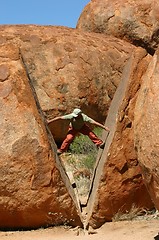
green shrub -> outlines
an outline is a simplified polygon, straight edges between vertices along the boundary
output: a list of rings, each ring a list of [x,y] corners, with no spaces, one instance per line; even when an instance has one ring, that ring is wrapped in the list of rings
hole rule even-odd
[[[71,145],[70,144],[69,152],[73,154],[81,155],[83,157],[80,157],[80,167],[84,167],[90,170],[92,170],[94,166],[95,161],[97,156],[97,152],[98,150],[94,143],[90,140],[88,136],[81,134],[80,135],[76,137]],[[102,130],[102,129],[98,127],[94,129],[94,133],[99,137],[101,136]]]

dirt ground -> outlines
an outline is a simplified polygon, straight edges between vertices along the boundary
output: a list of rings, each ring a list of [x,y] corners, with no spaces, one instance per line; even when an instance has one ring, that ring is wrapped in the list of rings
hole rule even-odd
[[[27,231],[20,231],[0,232],[0,240],[57,240],[76,240],[74,239],[81,240],[136,240],[153,240],[151,239],[159,240],[159,234],[158,236],[159,228],[159,220],[154,219],[152,220],[128,221],[112,222],[104,224],[100,229],[85,232],[81,229],[65,227],[62,226],[58,227],[53,227],[45,229],[40,228],[42,229]]]

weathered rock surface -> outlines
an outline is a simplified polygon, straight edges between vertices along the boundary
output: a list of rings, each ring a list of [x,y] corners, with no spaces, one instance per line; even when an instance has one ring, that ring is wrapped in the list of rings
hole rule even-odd
[[[70,185],[67,177],[55,154],[55,145],[51,135],[45,125],[44,118],[39,106],[38,101],[36,102],[23,65],[20,56],[19,46],[9,43],[4,43],[0,45],[0,170],[0,227],[3,228],[32,228],[51,225],[68,223],[74,225],[81,225],[80,212],[73,190]]]
[[[52,118],[56,116],[71,112],[76,106],[81,107],[82,110],[91,117],[99,121],[104,122],[106,117],[109,106],[118,85],[120,81],[122,72],[127,60],[130,56],[131,52],[135,49],[132,45],[114,37],[105,37],[100,34],[86,33],[73,29],[61,27],[26,26],[1,26],[0,31],[1,37],[0,42],[15,43],[20,47],[20,54],[25,66],[26,71],[34,86],[42,109],[48,118]],[[56,127],[49,125],[55,139],[56,141],[63,140],[64,136],[61,136],[61,132]]]
[[[124,39],[138,46],[143,46],[149,53],[153,54],[157,47],[159,43],[159,4],[158,0],[143,0],[139,1],[133,0],[92,0],[84,9],[79,19],[77,24],[77,28],[80,29],[92,32],[96,32],[114,36],[118,38]]]
[[[95,170],[96,174],[93,180],[91,193],[88,205],[88,215],[87,222],[94,228],[101,226],[104,222],[112,220],[112,218],[118,211],[124,212],[129,211],[132,207],[134,205],[140,209],[145,208],[150,209],[154,206],[148,193],[143,181],[141,171],[134,146],[134,110],[136,99],[141,82],[141,78],[146,70],[151,58],[151,55],[146,55],[146,51],[141,49],[137,49],[129,60],[124,70],[123,77],[111,103],[106,122],[106,124],[111,130],[109,136],[103,135],[103,139],[107,138],[106,145],[104,151],[99,154]]]
[[[1,199],[0,203],[1,219],[0,227],[34,227],[58,224],[68,222],[73,225],[81,225],[79,206],[62,166],[55,153],[56,147],[49,130],[45,124],[44,114],[49,118],[69,112],[76,106],[80,106],[85,113],[100,121],[105,120],[110,103],[121,80],[124,67],[129,60],[128,66],[125,73],[129,83],[121,97],[125,98],[121,104],[120,114],[117,119],[113,112],[119,103],[115,102],[111,110],[116,120],[109,118],[109,123],[114,124],[109,139],[108,144],[102,155],[101,165],[95,178],[92,195],[90,199],[89,221],[92,226],[98,226],[112,217],[115,212],[122,206],[124,211],[130,208],[133,201],[140,206],[149,207],[153,205],[143,184],[141,175],[133,145],[133,112],[135,100],[135,95],[139,87],[141,77],[146,68],[151,57],[147,56],[145,52],[122,40],[95,33],[88,33],[72,29],[57,27],[33,26],[0,26],[0,129],[0,150],[0,162],[1,166],[0,179]],[[55,127],[49,126],[56,140],[60,138]],[[135,57],[130,58],[132,52]],[[108,151],[112,153],[107,157]],[[130,82],[133,83],[130,89]],[[102,195],[104,190],[106,194]],[[96,194],[98,190],[100,194]]]
[[[157,209],[159,210],[159,125],[158,121],[159,117],[159,61],[159,51],[157,51],[153,57],[153,59],[149,65],[147,70],[142,80],[142,85],[138,95],[135,110],[134,126],[135,132],[135,145],[137,150],[138,158],[142,171],[145,183],[149,191]]]

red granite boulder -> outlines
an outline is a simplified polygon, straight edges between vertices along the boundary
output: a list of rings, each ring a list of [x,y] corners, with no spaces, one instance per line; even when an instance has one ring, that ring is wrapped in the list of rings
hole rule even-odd
[[[149,53],[153,54],[157,47],[159,43],[158,32],[159,34],[159,4],[158,0],[143,0],[139,1],[125,0],[92,0],[84,9],[78,21],[77,25],[77,29],[93,32],[104,33],[104,34],[114,36],[118,38],[123,39],[130,42],[135,45],[140,46],[146,49]]]
[[[133,206],[139,209],[152,209],[154,205],[148,193],[143,181],[141,168],[138,162],[138,159],[134,145],[134,111],[136,99],[141,82],[142,75],[144,74],[151,59],[151,56],[146,54],[146,50],[138,49],[132,55],[132,57],[128,60],[123,73],[123,77],[111,103],[107,119],[105,124],[110,128],[110,133],[107,137],[107,133],[103,134],[103,138],[106,142],[105,149],[99,153],[95,169],[90,196],[88,203],[88,208],[87,223],[94,228],[100,227],[104,223],[107,221],[111,221],[117,212],[124,213],[129,212]]]
[[[13,44],[8,43],[0,45],[0,170],[0,228],[32,228],[60,224],[82,225],[81,221],[80,210],[73,189],[63,168],[56,155],[56,147],[53,139],[45,123],[45,119],[40,107],[36,94],[34,93],[32,84],[28,78],[23,64],[20,55],[19,47]]]
[[[129,210],[133,203],[143,207],[151,208],[153,205],[143,183],[141,173],[133,143],[134,138],[133,131],[133,117],[137,91],[140,87],[140,80],[147,67],[151,57],[143,50],[137,48],[131,44],[111,36],[107,37],[101,34],[83,32],[78,30],[59,27],[29,26],[0,26],[0,107],[0,124],[1,128],[0,135],[0,157],[1,171],[0,178],[1,199],[0,204],[1,216],[0,227],[34,227],[68,223],[72,225],[82,225],[79,203],[63,167],[56,154],[56,147],[52,133],[56,140],[64,137],[57,135],[57,128],[48,128],[45,117],[49,118],[69,112],[76,106],[80,107],[90,116],[102,122],[107,115],[108,109],[112,100],[112,106],[109,111],[109,117],[106,123],[112,130],[102,157],[98,159],[100,163],[95,175],[88,205],[88,222],[93,226],[99,226],[104,222],[110,219],[122,206],[124,210]],[[114,98],[114,94],[120,96],[120,100]]]
[[[145,183],[155,205],[159,211],[159,163],[158,159],[159,153],[159,126],[158,122],[159,116],[159,83],[158,85],[159,77],[159,51],[157,51],[154,56],[148,67],[146,72],[143,77],[142,81],[142,85],[138,95],[135,111],[134,127],[135,131],[135,145],[137,150],[138,158],[142,171]]]
[[[37,95],[42,109],[45,115],[49,119],[67,113],[71,112],[75,107],[79,107],[87,114],[100,122],[104,122],[106,117],[109,106],[121,78],[122,72],[125,65],[135,47],[128,43],[119,39],[112,37],[105,37],[104,35],[93,33],[87,33],[73,29],[61,27],[41,26],[0,26],[1,41],[9,43],[15,42],[20,48],[20,55],[24,64],[27,73],[34,86]],[[50,126],[50,128],[56,141],[61,141],[65,137],[61,130],[61,126]]]

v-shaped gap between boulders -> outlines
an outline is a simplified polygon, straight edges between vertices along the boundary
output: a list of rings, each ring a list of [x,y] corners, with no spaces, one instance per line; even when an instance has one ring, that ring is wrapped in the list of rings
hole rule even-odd
[[[66,170],[64,165],[60,159],[56,153],[56,145],[50,130],[49,129],[46,122],[45,123],[45,118],[39,104],[34,88],[32,86],[36,101],[38,102],[37,106],[40,112],[41,117],[42,117],[47,129],[48,134],[48,138],[52,147],[50,148],[54,153],[56,161],[56,166],[59,170],[62,178],[67,188],[68,192],[72,198],[78,210],[79,214],[83,212],[86,213],[86,217],[82,218],[83,223],[85,223],[85,226],[89,225],[89,221],[93,213],[97,208],[96,203],[97,205],[96,199],[99,199],[98,193],[99,183],[102,177],[104,166],[107,160],[107,156],[109,155],[109,150],[111,143],[112,143],[116,128],[116,124],[118,117],[119,110],[125,94],[129,79],[130,79],[131,70],[133,59],[133,55],[128,61],[124,70],[123,74],[122,79],[117,89],[110,106],[105,124],[110,130],[110,133],[104,132],[102,138],[105,142],[105,146],[104,150],[99,150],[94,168],[90,186],[85,204],[82,204],[80,200],[78,190],[76,187],[76,183],[73,176],[71,172]]]

